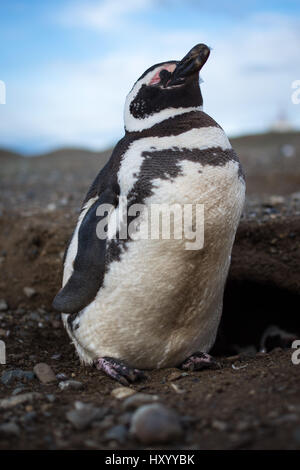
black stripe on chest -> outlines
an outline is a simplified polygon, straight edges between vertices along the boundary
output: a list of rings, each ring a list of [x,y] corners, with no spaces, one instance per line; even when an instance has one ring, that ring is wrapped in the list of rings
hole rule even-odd
[[[222,166],[231,161],[238,163],[238,177],[244,180],[244,175],[238,157],[233,149],[224,150],[219,147],[210,148],[205,150],[181,148],[182,149],[174,148],[167,150],[160,150],[146,151],[142,153],[143,161],[138,178],[132,189],[127,196],[129,205],[137,203],[142,205],[147,198],[153,194],[153,182],[158,179],[165,180],[173,180],[182,173],[180,163],[184,161],[189,161],[199,163],[204,166],[208,165],[217,167]]]

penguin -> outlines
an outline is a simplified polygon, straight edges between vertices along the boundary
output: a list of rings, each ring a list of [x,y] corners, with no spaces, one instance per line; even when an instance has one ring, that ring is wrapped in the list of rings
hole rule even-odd
[[[204,110],[198,74],[210,55],[210,48],[204,44],[197,44],[179,61],[173,60],[154,65],[147,69],[135,83],[126,98],[124,112],[125,135],[115,146],[110,159],[96,177],[84,200],[77,224],[65,253],[62,287],[53,301],[53,307],[61,312],[64,325],[75,347],[82,364],[93,365],[124,385],[145,377],[145,370],[172,367],[195,370],[214,365],[215,361],[209,352],[214,343],[221,316],[224,288],[229,268],[233,243],[244,204],[245,192],[245,179],[239,160],[222,128]],[[187,205],[203,208],[203,243],[199,249],[187,249],[187,236],[163,238],[159,229],[159,237],[138,236],[147,231],[147,211],[162,204],[182,208]],[[137,205],[146,209],[130,215],[130,208]],[[125,231],[134,223],[133,237]],[[197,221],[193,211],[192,226]],[[173,230],[179,219],[174,217]]]

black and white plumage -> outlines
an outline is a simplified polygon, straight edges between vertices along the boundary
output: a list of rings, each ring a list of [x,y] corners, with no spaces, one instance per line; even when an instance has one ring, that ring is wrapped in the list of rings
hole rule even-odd
[[[135,368],[147,369],[177,366],[197,351],[208,352],[214,342],[221,314],[224,287],[229,267],[232,246],[244,203],[245,185],[240,163],[223,130],[214,120],[202,111],[202,97],[199,84],[199,71],[209,57],[209,47],[199,43],[180,61],[172,61],[152,66],[138,79],[126,99],[124,116],[125,124],[125,135],[117,144],[109,161],[97,176],[84,201],[79,219],[67,250],[64,264],[63,287],[54,300],[54,307],[63,313],[64,323],[82,362],[90,364],[100,358],[113,358]],[[121,213],[122,197],[127,197],[128,205],[141,203],[149,207],[153,204],[204,204],[204,249],[190,251],[185,249],[185,240],[135,240],[129,239],[99,240],[95,232],[99,218],[96,213],[100,204],[112,204],[115,211]],[[112,233],[117,230],[110,218],[107,233]],[[143,231],[143,220],[138,228]]]

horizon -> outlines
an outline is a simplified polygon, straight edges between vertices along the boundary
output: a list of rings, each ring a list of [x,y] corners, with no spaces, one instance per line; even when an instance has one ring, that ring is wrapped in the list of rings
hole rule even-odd
[[[0,104],[0,147],[19,154],[34,155],[51,152],[61,148],[82,148],[98,152],[108,150],[123,136],[123,107],[126,96],[135,80],[151,65],[165,60],[180,59],[195,43],[204,42],[212,47],[211,55],[201,74],[204,110],[222,126],[230,138],[268,132],[281,114],[296,132],[300,129],[299,107],[292,103],[292,83],[300,79],[299,55],[300,37],[300,3],[292,0],[245,1],[241,6],[232,1],[216,0],[212,3],[176,0],[141,0],[63,1],[11,0],[3,3],[0,21],[0,42],[7,45],[0,56],[0,79],[6,85],[6,104]]]

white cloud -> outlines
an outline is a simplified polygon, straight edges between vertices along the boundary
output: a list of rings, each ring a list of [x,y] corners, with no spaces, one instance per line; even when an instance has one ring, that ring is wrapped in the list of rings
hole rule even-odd
[[[139,75],[147,68],[155,63],[183,57],[190,48],[199,42],[204,42],[213,47],[211,56],[201,73],[204,81],[201,87],[204,98],[204,109],[223,126],[227,132],[235,134],[266,129],[281,108],[285,109],[292,120],[300,126],[300,107],[291,103],[291,85],[294,80],[300,79],[299,56],[300,29],[292,18],[278,16],[274,17],[252,17],[240,25],[218,31],[207,30],[203,27],[198,30],[162,30],[149,26],[146,32],[137,39],[127,30],[126,46],[120,40],[114,51],[87,61],[53,64],[22,81],[18,78],[7,84],[7,104],[1,107],[2,144],[13,145],[17,141],[37,141],[40,149],[45,149],[49,146],[72,145],[84,146],[100,149],[112,144],[123,135],[123,107],[126,95]],[[108,7],[106,19],[110,17],[112,11]],[[133,9],[134,0],[130,4]]]
[[[77,26],[93,29],[100,31],[105,31],[115,30],[122,27],[130,19],[130,14],[146,9],[151,6],[151,0],[102,0],[104,1],[81,3],[73,4],[62,11],[59,16],[61,22],[66,25],[71,26]]]

